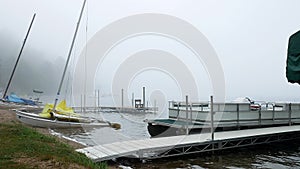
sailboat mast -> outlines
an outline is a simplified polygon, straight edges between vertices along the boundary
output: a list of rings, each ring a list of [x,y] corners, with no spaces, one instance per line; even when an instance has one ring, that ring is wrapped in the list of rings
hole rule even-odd
[[[78,30],[81,20],[84,9],[86,2],[86,0],[84,0],[80,14],[77,24],[74,35],[72,41],[69,51],[66,63],[64,69],[61,80],[59,86],[56,97],[54,104],[53,111],[55,110],[58,100],[58,96],[59,97],[62,86],[65,76],[67,69],[70,59],[72,51],[74,45]]]
[[[29,27],[24,40],[20,51],[16,62],[15,64],[9,80],[3,95],[2,99],[5,99],[7,93],[12,80],[16,69],[22,53],[29,34],[33,23],[36,15],[36,13],[34,13],[34,14]]]

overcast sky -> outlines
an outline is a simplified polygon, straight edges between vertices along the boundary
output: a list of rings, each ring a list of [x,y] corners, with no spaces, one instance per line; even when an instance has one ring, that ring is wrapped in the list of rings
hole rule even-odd
[[[82,52],[84,45],[99,31],[104,27],[122,18],[137,14],[150,13],[165,14],[179,18],[189,23],[198,29],[206,37],[217,53],[223,69],[225,78],[226,100],[233,100],[238,97],[248,96],[256,100],[285,101],[300,101],[300,86],[288,83],[285,76],[286,56],[288,37],[300,29],[300,23],[299,0],[254,0],[250,1],[242,0],[163,0],[126,0],[120,1],[112,0],[108,1],[94,0],[88,0],[73,54],[75,58]],[[22,59],[31,60],[30,50],[34,50],[40,55],[32,61],[33,65],[45,62],[61,62],[61,58],[66,58],[83,0],[0,0],[0,46],[4,50],[0,52],[0,58],[17,57],[18,53],[33,14],[38,13],[24,51]],[[165,50],[173,53],[187,65],[195,76],[201,100],[208,100],[211,90],[208,74],[200,77],[205,71],[202,65],[190,59],[179,56],[185,49],[179,44],[174,44],[174,50],[168,46],[170,39],[153,36],[145,36],[125,41],[107,56],[118,59],[117,55],[128,52],[129,48],[132,52],[150,48]],[[102,88],[102,93],[110,94],[109,86],[113,77],[113,73],[107,74],[103,79],[103,74],[111,69],[116,71],[121,62],[117,60],[108,60],[103,61],[107,65],[99,68],[98,75],[94,75],[96,88]],[[128,89],[128,93],[140,91],[141,84],[137,81],[148,81],[153,77],[147,71],[143,80],[142,75],[137,75]],[[165,80],[160,87],[157,83],[147,87],[154,91],[154,87],[161,90],[165,90],[174,81],[165,74],[152,73]],[[0,78],[5,79],[9,76],[9,72],[1,72]],[[176,92],[167,99],[178,99]],[[12,45],[7,46],[7,39],[13,41]],[[70,63],[76,66],[76,58]],[[32,77],[28,78],[40,79],[40,77]],[[172,93],[171,91],[162,91],[166,93]],[[0,84],[2,88],[6,84]],[[135,91],[135,87],[140,88]],[[58,83],[53,86],[57,87]]]

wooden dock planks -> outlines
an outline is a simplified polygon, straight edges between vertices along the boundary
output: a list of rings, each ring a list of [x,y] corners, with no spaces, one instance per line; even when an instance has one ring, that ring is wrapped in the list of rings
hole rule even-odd
[[[210,133],[202,133],[204,134],[186,135],[176,136],[156,138],[139,140],[135,140],[118,142],[90,147],[85,148],[76,150],[86,155],[90,158],[95,161],[103,161],[126,156],[132,156],[142,158],[144,152],[158,151],[165,150],[172,147],[179,146],[183,147],[188,146],[195,144],[203,144],[207,143],[212,142]],[[220,132],[216,132],[214,138],[214,142],[219,141],[232,140],[244,138],[257,137],[270,135],[287,133],[296,132],[300,132],[300,125],[295,126],[291,126],[275,127],[254,129],[242,130],[230,131]]]

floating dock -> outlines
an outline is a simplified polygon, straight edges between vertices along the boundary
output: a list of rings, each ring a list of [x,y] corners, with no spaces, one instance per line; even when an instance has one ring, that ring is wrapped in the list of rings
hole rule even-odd
[[[100,145],[76,150],[84,154],[91,159],[96,162],[104,161],[124,157],[143,159],[152,159],[176,156],[196,153],[209,152],[226,149],[243,147],[282,141],[300,138],[300,125],[293,126],[287,126],[253,129],[217,132],[213,133],[207,133],[190,135],[186,135],[166,137],[138,140],[126,141]]]

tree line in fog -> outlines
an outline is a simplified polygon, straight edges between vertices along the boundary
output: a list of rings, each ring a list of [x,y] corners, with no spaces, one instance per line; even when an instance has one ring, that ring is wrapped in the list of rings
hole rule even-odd
[[[14,92],[19,95],[29,95],[29,96],[33,94],[33,89],[44,91],[44,94],[52,95],[56,93],[57,88],[59,84],[65,61],[65,58],[61,57],[52,57],[56,60],[51,61],[51,59],[47,58],[47,51],[41,51],[37,48],[26,44],[21,57],[12,81],[9,92]],[[5,89],[14,66],[21,48],[23,41],[15,39],[12,37],[0,31],[0,73],[0,88],[2,91]]]

